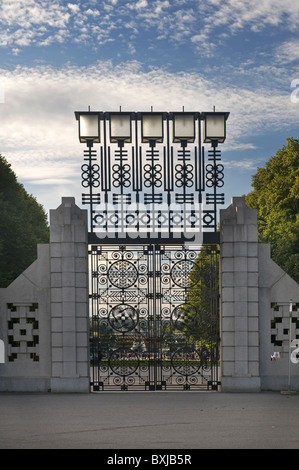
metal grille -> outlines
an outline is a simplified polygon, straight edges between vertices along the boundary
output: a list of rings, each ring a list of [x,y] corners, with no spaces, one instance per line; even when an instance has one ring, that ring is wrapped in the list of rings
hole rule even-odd
[[[164,390],[168,389],[193,390],[217,390],[220,383],[218,376],[218,251],[216,246],[204,246],[199,250],[189,250],[182,246],[156,245],[95,245],[90,248],[90,288],[91,316],[90,320],[91,386],[93,391],[110,390]]]

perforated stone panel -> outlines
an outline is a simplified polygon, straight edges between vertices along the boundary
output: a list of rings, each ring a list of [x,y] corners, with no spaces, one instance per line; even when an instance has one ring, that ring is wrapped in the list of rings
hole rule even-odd
[[[39,361],[39,331],[38,308],[38,304],[34,303],[30,304],[8,304],[7,307],[8,335],[8,359],[10,363],[21,359],[25,359],[37,362]]]

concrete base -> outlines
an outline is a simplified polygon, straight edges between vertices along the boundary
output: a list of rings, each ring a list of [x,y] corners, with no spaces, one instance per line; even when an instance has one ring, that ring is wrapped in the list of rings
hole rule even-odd
[[[0,392],[48,392],[50,388],[50,378],[43,378],[37,377],[39,378],[15,377],[0,377]]]
[[[56,393],[90,393],[90,382],[89,378],[51,378],[51,392]]]
[[[260,377],[244,377],[236,376],[234,377],[222,377],[222,392],[260,392],[261,388]]]
[[[262,386],[262,390],[269,391],[276,391],[278,392],[283,391],[287,391],[288,389],[288,376],[286,375],[278,375],[276,376],[262,376],[261,379]],[[292,376],[291,387],[289,387],[293,390],[299,390],[299,378],[298,376],[294,376],[293,378]]]

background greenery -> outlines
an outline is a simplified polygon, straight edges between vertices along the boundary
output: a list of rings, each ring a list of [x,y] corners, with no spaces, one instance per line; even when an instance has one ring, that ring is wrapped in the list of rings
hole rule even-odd
[[[0,287],[6,287],[28,267],[37,258],[37,243],[49,243],[49,229],[47,220],[47,216],[43,208],[36,200],[33,196],[27,193],[22,184],[17,181],[17,178],[10,165],[4,157],[0,155]]]
[[[264,168],[258,168],[256,173],[252,179],[253,191],[246,196],[246,202],[249,207],[254,208],[258,210],[258,233],[260,242],[270,243],[271,247],[271,255],[273,260],[297,282],[299,283],[299,140],[292,138],[288,138],[285,145],[277,151],[276,155],[271,157],[267,162]]]

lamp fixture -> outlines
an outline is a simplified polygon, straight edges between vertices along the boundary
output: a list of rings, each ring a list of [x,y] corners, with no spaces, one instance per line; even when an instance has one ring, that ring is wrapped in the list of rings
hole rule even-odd
[[[110,143],[118,143],[119,146],[123,146],[124,142],[129,143],[132,141],[131,124],[131,113],[120,112],[116,113],[110,113]]]
[[[230,113],[224,112],[205,112],[201,115],[203,115],[203,119],[204,143],[210,143],[214,146],[216,146],[220,143],[224,143],[226,136],[226,121]]]
[[[102,113],[89,111],[78,111],[74,113],[78,121],[79,139],[80,143],[85,143],[89,146],[93,146],[93,143],[100,143],[100,121]]]
[[[153,112],[148,113],[141,113],[141,133],[142,131],[141,141],[144,143],[150,143],[150,146],[154,147],[156,143],[162,143],[164,138],[163,125],[163,113]]]
[[[179,113],[173,113],[173,142],[175,143],[179,142],[183,145],[185,145],[189,142],[194,142],[195,138],[195,113],[190,113],[181,112]]]

